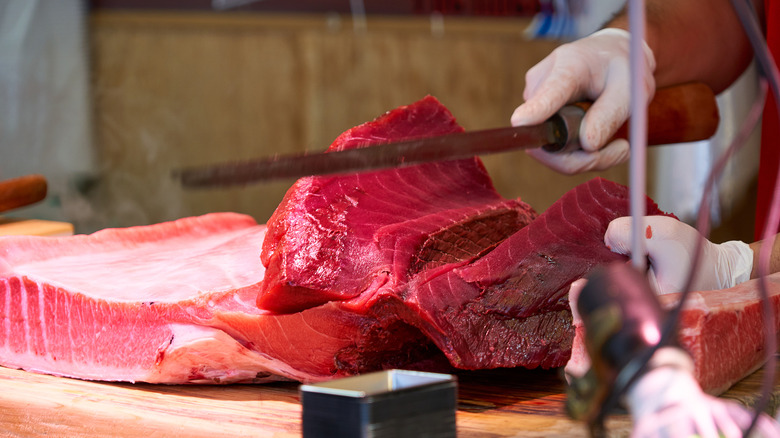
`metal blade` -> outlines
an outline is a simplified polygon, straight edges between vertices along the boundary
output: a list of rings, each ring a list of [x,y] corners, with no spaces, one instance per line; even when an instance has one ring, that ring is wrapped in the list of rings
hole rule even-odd
[[[174,176],[181,180],[182,185],[189,188],[222,187],[314,175],[344,174],[407,166],[428,162],[453,160],[516,149],[546,147],[549,151],[561,148],[566,144],[567,138],[565,123],[558,117],[536,126],[501,128],[431,137],[331,152],[296,155],[278,156],[247,161],[238,161],[179,170],[174,172]]]

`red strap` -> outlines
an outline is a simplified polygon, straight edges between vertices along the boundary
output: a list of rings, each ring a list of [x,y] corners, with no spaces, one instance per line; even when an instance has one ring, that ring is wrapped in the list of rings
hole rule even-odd
[[[762,120],[761,145],[758,184],[755,229],[755,240],[761,239],[771,203],[776,178],[778,174],[778,163],[780,159],[780,128],[777,110],[773,96],[769,92]],[[767,44],[772,55],[776,60],[780,58],[780,11],[778,2],[766,0],[765,6],[767,25]]]

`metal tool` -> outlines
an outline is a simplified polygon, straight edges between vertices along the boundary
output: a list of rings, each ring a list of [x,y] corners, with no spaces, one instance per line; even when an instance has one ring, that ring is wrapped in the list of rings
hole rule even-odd
[[[456,436],[457,379],[453,375],[402,370],[389,370],[300,386],[302,407],[302,428],[304,438],[335,437],[344,438],[418,436],[452,438]]]
[[[585,111],[577,106],[569,106],[543,124],[526,127],[511,127],[422,138],[398,142],[373,145],[369,147],[322,153],[280,156],[183,170],[177,173],[185,187],[204,187],[233,185],[313,175],[342,174],[413,165],[427,162],[463,159],[478,155],[501,152],[514,149],[540,147],[551,152],[565,151],[579,148],[578,137],[578,128]]]
[[[174,175],[186,188],[222,187],[314,175],[343,174],[406,166],[427,162],[453,160],[519,149],[542,148],[547,151],[561,153],[579,149],[579,128],[588,104],[578,104],[565,107],[546,122],[533,126],[500,128],[416,139],[332,152],[281,156],[195,167],[174,171]],[[714,95],[708,87],[702,84],[689,84],[658,91],[648,109],[650,130],[648,144],[654,145],[707,139],[713,135],[719,122],[718,112]],[[625,124],[615,137],[625,138],[627,134]]]

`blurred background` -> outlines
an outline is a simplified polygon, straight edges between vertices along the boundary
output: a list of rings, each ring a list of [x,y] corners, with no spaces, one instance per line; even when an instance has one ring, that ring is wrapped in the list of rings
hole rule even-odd
[[[624,2],[619,0],[292,0],[0,0],[0,180],[39,172],[49,180],[49,195],[44,202],[7,215],[66,221],[74,224],[77,234],[105,228],[148,224],[216,211],[249,213],[261,223],[267,220],[293,181],[226,189],[184,191],[170,175],[176,168],[283,153],[324,150],[342,131],[430,94],[438,98],[468,131],[508,125],[511,112],[521,103],[525,72],[558,45],[598,29]],[[755,72],[751,70],[732,89],[719,96],[723,124],[713,141],[657,148],[649,153],[648,192],[663,208],[690,222],[697,211],[702,182],[716,153],[726,147],[755,95]],[[627,166],[576,176],[561,176],[519,152],[483,157],[498,191],[507,197],[520,197],[541,212],[575,185],[598,175],[627,185]],[[713,240],[752,239],[757,136],[724,174],[711,214],[715,225]]]

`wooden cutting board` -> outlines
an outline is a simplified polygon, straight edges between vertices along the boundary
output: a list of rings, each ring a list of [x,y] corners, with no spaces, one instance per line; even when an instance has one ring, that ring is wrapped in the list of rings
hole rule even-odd
[[[297,383],[289,382],[260,385],[238,385],[218,386],[188,385],[166,386],[162,385],[92,382],[36,374],[12,369],[0,368],[0,422],[3,436],[24,437],[28,436],[91,437],[101,436],[122,437],[294,437],[301,437],[301,407]],[[457,431],[460,438],[533,437],[587,437],[585,424],[572,421],[564,413],[565,397],[563,384],[557,371],[513,369],[458,373],[458,390]],[[736,385],[723,396],[751,406],[757,399],[762,374],[760,370]],[[609,436],[629,436],[631,425],[629,417],[623,415],[610,418],[608,422]],[[778,386],[773,393],[771,411],[776,409],[780,391]]]

